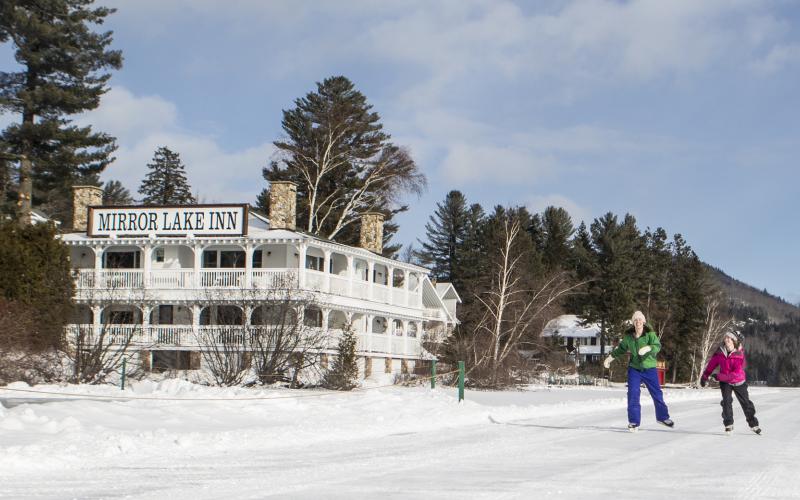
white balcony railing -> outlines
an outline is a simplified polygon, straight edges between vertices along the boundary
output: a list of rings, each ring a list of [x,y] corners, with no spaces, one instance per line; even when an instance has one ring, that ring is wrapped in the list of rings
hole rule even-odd
[[[356,277],[352,278],[307,269],[301,270],[290,268],[268,269],[203,269],[197,272],[184,268],[182,269],[161,269],[151,270],[147,274],[141,269],[77,269],[72,271],[77,291],[100,290],[131,290],[145,288],[164,290],[246,289],[251,287],[258,289],[292,288],[300,285],[301,272],[303,279],[303,289],[313,291],[324,292],[387,304],[417,308],[421,307],[421,292],[364,281]],[[436,308],[425,312],[427,319],[445,320],[443,314]]]
[[[82,343],[89,344],[97,343],[102,335],[103,345],[122,346],[127,345],[133,348],[159,349],[179,347],[197,348],[217,344],[226,344],[234,346],[247,346],[248,336],[254,334],[257,327],[251,326],[219,326],[165,325],[109,324],[105,325],[72,324],[66,326],[67,339],[74,344],[78,338],[78,334],[82,332]],[[358,333],[357,346],[358,351],[366,353],[378,353],[394,355],[418,355],[421,350],[417,338],[371,333]],[[324,349],[335,349],[342,330],[331,329],[324,332],[326,336],[319,348]]]

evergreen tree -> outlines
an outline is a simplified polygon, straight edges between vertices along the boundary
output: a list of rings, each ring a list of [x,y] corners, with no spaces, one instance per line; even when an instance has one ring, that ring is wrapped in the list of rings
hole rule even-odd
[[[386,244],[397,229],[392,219],[396,213],[407,210],[407,206],[398,203],[404,193],[421,194],[427,181],[407,151],[390,142],[390,136],[384,132],[379,116],[365,98],[346,77],[336,76],[317,84],[317,91],[296,100],[294,108],[284,111],[282,125],[287,139],[273,143],[282,155],[280,162],[273,162],[262,171],[266,181],[291,180],[298,184],[298,227],[312,233],[350,245],[358,244],[358,232],[359,214],[370,211],[379,211],[385,214],[384,233],[384,255],[393,255],[399,247]]]
[[[128,189],[124,187],[120,181],[110,180],[103,187],[103,192],[102,199],[104,205],[114,205],[118,206],[133,205],[134,201]]]
[[[693,351],[699,343],[699,337],[704,326],[706,297],[712,292],[709,287],[705,268],[695,253],[680,234],[675,234],[673,243],[674,249],[673,265],[670,274],[670,285],[674,311],[673,327],[662,338],[665,355],[673,381],[690,379],[691,375]]]
[[[179,154],[166,147],[160,147],[155,151],[152,163],[148,163],[149,172],[141,184],[138,192],[143,195],[142,204],[147,205],[190,205],[196,203],[187,179],[184,166],[180,159]]]
[[[619,338],[628,327],[627,322],[635,307],[635,299],[641,278],[640,271],[636,266],[639,234],[633,216],[627,215],[621,225],[615,215],[608,213],[602,217],[594,220],[588,234],[583,223],[579,229],[576,240],[575,255],[586,260],[576,264],[578,278],[589,281],[586,288],[586,294],[579,298],[573,298],[572,306],[579,305],[578,313],[586,323],[599,323],[601,327],[600,345],[602,354],[608,337]],[[589,233],[592,237],[589,245]]]
[[[323,386],[330,389],[350,391],[358,385],[358,371],[356,351],[357,341],[357,335],[349,324],[344,330],[338,342],[338,352],[330,371],[327,372],[323,381]]]
[[[68,220],[71,187],[74,183],[92,181],[114,158],[110,156],[116,148],[115,140],[106,134],[93,132],[91,128],[74,126],[68,117],[96,108],[107,89],[106,84],[110,76],[104,69],[120,69],[122,62],[121,52],[108,49],[112,41],[112,32],[94,33],[89,25],[99,25],[115,10],[103,7],[90,8],[91,0],[50,0],[43,2],[28,0],[4,0],[0,5],[0,43],[11,41],[14,47],[15,60],[23,67],[18,72],[0,72],[0,110],[20,115],[21,121],[6,128],[0,137],[0,151],[13,162],[18,174],[18,215],[21,223],[29,223],[32,203],[45,205],[50,214],[63,220]]]
[[[570,241],[575,231],[570,215],[564,208],[549,206],[543,212],[541,218],[542,237],[541,248],[543,263],[546,269],[554,271],[568,268],[571,254],[571,245]]]
[[[465,240],[469,216],[465,197],[460,191],[454,190],[448,193],[442,203],[437,203],[436,211],[430,216],[429,222],[425,225],[427,241],[420,241],[422,248],[418,253],[421,263],[431,269],[431,277],[436,280],[453,283],[457,290],[463,288],[463,282],[461,274],[461,258]]]
[[[71,277],[67,246],[55,238],[55,228],[47,223],[21,227],[9,221],[0,221],[0,260],[3,264],[0,270],[0,298],[15,304],[32,318],[31,331],[22,332],[21,345],[16,346],[25,350],[40,351],[61,346],[64,326],[69,320],[72,309],[73,282]],[[19,340],[20,332],[0,332],[0,343],[5,340],[5,335],[12,335]]]

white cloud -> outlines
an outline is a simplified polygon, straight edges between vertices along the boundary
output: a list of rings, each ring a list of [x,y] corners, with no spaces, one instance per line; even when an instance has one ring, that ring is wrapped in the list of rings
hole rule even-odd
[[[530,184],[536,182],[541,176],[549,174],[555,166],[555,160],[549,156],[538,157],[531,152],[520,148],[485,145],[472,143],[457,143],[448,145],[447,154],[440,169],[446,180],[461,186],[468,184],[481,183],[502,184]]]
[[[757,73],[768,75],[774,74],[791,65],[800,65],[800,44],[788,44],[786,45],[779,45],[772,47],[768,53],[763,58],[753,62],[750,67]]]
[[[179,125],[179,114],[175,105],[157,96],[136,96],[125,88],[115,87],[104,97],[99,108],[80,117],[79,124],[92,124],[94,128],[108,133],[118,138],[119,148],[115,154],[117,159],[106,169],[102,176],[104,180],[113,179],[119,180],[137,197],[138,188],[147,171],[147,164],[152,159],[154,151],[161,146],[166,146],[179,153],[186,167],[187,176],[194,192],[199,194],[201,200],[208,202],[253,202],[256,196],[264,186],[261,175],[261,167],[265,165],[273,150],[271,142],[237,151],[225,151],[214,137],[182,129]]]
[[[529,198],[525,203],[525,205],[531,213],[540,213],[550,206],[564,208],[570,214],[574,226],[577,227],[581,221],[585,221],[588,225],[592,219],[590,211],[568,197],[558,194],[549,194],[551,195],[534,196]]]

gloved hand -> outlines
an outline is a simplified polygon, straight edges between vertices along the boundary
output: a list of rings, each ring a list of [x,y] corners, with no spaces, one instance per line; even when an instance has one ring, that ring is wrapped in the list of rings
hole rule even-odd
[[[607,356],[603,363],[605,368],[608,369],[610,368],[611,363],[614,359],[612,355],[608,355],[610,356]]]
[[[701,387],[706,387],[708,383],[708,382],[707,378],[703,377],[700,379],[700,383]]]
[[[638,354],[641,356],[645,355],[646,354],[652,350],[651,346],[647,345],[642,347],[638,350]]]

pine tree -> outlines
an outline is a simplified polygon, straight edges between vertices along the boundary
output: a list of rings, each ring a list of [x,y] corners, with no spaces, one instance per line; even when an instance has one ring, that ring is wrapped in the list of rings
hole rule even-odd
[[[330,371],[327,372],[323,381],[323,386],[330,389],[350,391],[358,385],[358,370],[356,353],[357,337],[352,327],[348,326],[343,331],[338,343],[338,352]]]
[[[93,132],[90,126],[80,127],[73,125],[68,117],[96,108],[107,89],[106,84],[110,76],[104,69],[120,69],[122,62],[121,52],[107,49],[112,41],[112,32],[94,33],[89,25],[100,25],[115,10],[103,7],[90,8],[91,0],[51,0],[44,2],[25,0],[4,0],[0,5],[0,43],[11,41],[15,50],[15,59],[22,67],[20,71],[0,74],[0,111],[18,114],[22,120],[5,129],[0,137],[0,148],[18,170],[18,216],[21,223],[29,223],[32,204],[46,203],[52,216],[68,220],[71,187],[74,183],[92,181],[114,158],[110,156],[116,148],[115,140],[106,134]]]
[[[464,246],[468,222],[468,214],[465,196],[460,191],[454,190],[448,193],[442,203],[437,203],[437,208],[425,226],[427,241],[419,241],[423,248],[418,253],[422,265],[429,267],[431,271],[431,277],[435,280],[454,283],[457,290],[462,288],[463,283],[461,274],[461,257]]]
[[[139,189],[139,193],[143,195],[142,204],[147,205],[190,205],[196,203],[187,179],[184,166],[180,159],[179,154],[166,147],[160,147],[155,151],[152,163],[147,164],[149,171]]]
[[[102,199],[104,205],[114,205],[118,206],[133,205],[134,201],[128,189],[124,187],[120,181],[110,180],[103,187],[103,192]]]
[[[565,269],[569,266],[569,261],[571,253],[571,245],[570,241],[575,231],[570,215],[564,208],[549,206],[544,211],[541,218],[542,238],[541,250],[543,263],[546,269],[550,271],[555,271]]]
[[[312,233],[347,244],[358,245],[359,214],[370,211],[379,211],[385,214],[384,243],[388,242],[398,227],[391,221],[396,213],[407,210],[407,206],[401,204],[400,199],[405,193],[418,194],[425,188],[426,180],[407,151],[390,142],[390,136],[384,132],[379,116],[365,98],[345,76],[329,77],[317,85],[317,90],[295,101],[295,107],[283,113],[282,127],[287,139],[273,143],[282,155],[280,162],[273,162],[262,171],[266,181],[291,180],[298,184],[298,227]],[[399,247],[384,244],[384,255],[392,255]]]
[[[667,354],[673,381],[690,379],[692,366],[692,352],[698,343],[705,317],[705,303],[707,296],[712,292],[708,285],[706,269],[695,253],[679,233],[673,238],[674,252],[673,265],[670,272],[670,285],[674,311],[673,327],[667,335],[662,336],[664,348]]]

